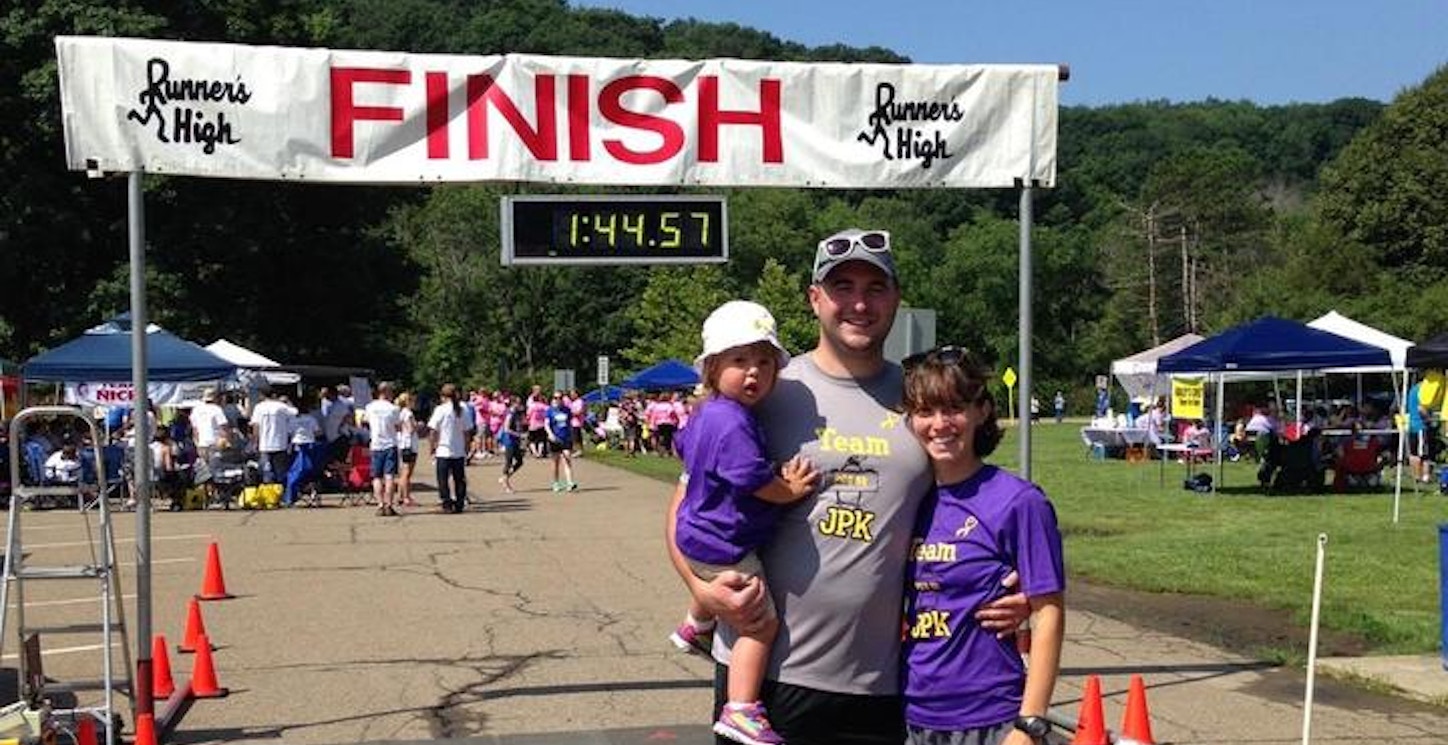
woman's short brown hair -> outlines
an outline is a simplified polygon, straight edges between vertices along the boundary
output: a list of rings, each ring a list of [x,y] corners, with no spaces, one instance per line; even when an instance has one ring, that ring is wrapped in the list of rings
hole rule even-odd
[[[975,430],[972,444],[975,456],[983,458],[993,453],[1004,435],[999,425],[994,399],[987,384],[990,376],[988,369],[976,362],[966,351],[943,348],[906,360],[904,386],[903,407],[907,415],[934,409],[957,409],[974,404],[983,405],[986,418],[978,424]]]

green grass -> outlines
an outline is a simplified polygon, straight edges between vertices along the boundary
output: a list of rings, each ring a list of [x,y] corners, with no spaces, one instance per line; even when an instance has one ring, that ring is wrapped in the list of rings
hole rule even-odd
[[[1254,464],[1226,464],[1225,491],[1202,496],[1182,489],[1185,466],[1167,462],[1163,484],[1159,462],[1129,464],[1119,460],[1095,461],[1086,456],[1077,424],[1039,424],[1034,430],[1033,476],[1054,502],[1064,535],[1068,571],[1073,576],[1108,585],[1146,591],[1184,593],[1236,599],[1291,612],[1294,622],[1304,627],[1309,623],[1317,534],[1328,534],[1322,619],[1323,628],[1359,635],[1376,654],[1430,653],[1439,649],[1438,564],[1438,524],[1448,522],[1448,499],[1427,488],[1415,494],[1410,482],[1405,482],[1399,523],[1392,523],[1392,486],[1378,493],[1267,496],[1256,493]],[[649,457],[627,459],[616,453],[590,452],[589,457],[666,481],[677,478],[677,461]],[[1009,429],[992,462],[1015,469],[1019,450],[1014,429]]]

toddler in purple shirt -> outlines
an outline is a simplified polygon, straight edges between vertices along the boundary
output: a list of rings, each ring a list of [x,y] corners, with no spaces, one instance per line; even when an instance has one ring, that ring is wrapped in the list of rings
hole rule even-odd
[[[684,465],[685,493],[677,513],[674,541],[695,575],[708,582],[727,570],[762,579],[763,568],[754,550],[771,537],[781,506],[808,496],[819,476],[809,462],[796,458],[783,465],[778,476],[766,456],[764,436],[750,409],[768,396],[789,356],[777,338],[773,316],[764,307],[748,301],[730,301],[717,308],[703,324],[703,352],[697,359],[708,395],[675,441]],[[740,635],[733,647],[728,676],[728,700],[714,726],[715,733],[746,745],[778,745],[783,742],[770,725],[760,700],[760,688],[778,624],[773,605],[767,609],[768,621],[756,632]],[[695,600],[686,619],[670,638],[681,650],[707,655],[715,621]]]

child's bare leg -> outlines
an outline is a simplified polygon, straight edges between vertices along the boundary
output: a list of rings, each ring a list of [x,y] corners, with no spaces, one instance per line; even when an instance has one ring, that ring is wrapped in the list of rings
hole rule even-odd
[[[771,647],[778,630],[778,619],[772,615],[757,632],[739,637],[733,646],[728,671],[727,691],[729,703],[738,704],[751,703],[760,700],[760,690],[770,654]]]

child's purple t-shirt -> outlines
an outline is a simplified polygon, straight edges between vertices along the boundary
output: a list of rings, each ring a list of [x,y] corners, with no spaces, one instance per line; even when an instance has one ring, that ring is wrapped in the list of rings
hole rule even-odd
[[[1001,581],[1013,568],[1019,572],[1021,590],[1029,597],[1064,592],[1065,582],[1061,538],[1053,507],[1039,488],[1009,472],[988,465],[962,483],[935,487],[921,505],[907,570],[906,631],[904,659],[906,718],[910,725],[939,730],[958,730],[991,726],[1013,720],[1019,712],[1026,672],[1013,638],[997,639],[994,632],[982,629],[972,615],[979,606],[1014,591],[1001,587]]]
[[[754,492],[768,484],[775,475],[765,455],[763,432],[748,409],[733,399],[715,396],[697,409],[688,427],[681,431],[676,442],[688,478],[683,500],[677,513],[675,540],[680,552],[694,561],[718,565],[734,564],[749,552],[770,538],[779,515],[779,506],[755,497]]]

